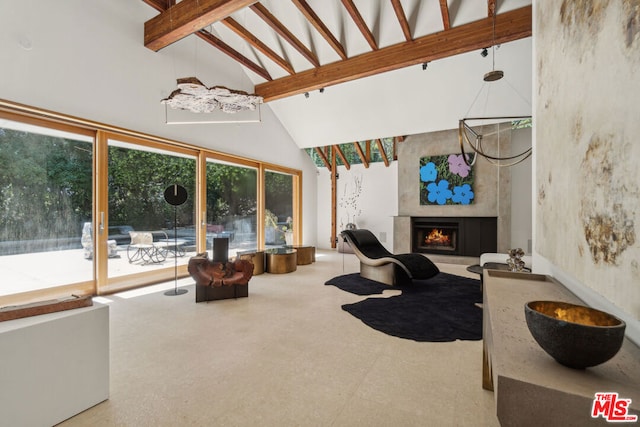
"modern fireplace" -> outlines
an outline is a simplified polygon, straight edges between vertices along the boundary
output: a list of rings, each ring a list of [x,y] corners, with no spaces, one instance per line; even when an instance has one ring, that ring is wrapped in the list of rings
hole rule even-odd
[[[420,224],[415,226],[416,240],[417,251],[433,251],[451,253],[455,253],[458,245],[458,223],[452,223],[448,224],[442,223],[435,223],[431,224]]]
[[[497,218],[493,217],[411,217],[411,226],[412,252],[417,252],[433,254],[465,256],[478,256],[484,252],[497,252]]]

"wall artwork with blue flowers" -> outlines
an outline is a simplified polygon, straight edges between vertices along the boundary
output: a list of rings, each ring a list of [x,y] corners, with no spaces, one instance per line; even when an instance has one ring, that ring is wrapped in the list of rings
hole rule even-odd
[[[420,160],[420,205],[468,205],[472,203],[474,199],[473,184],[474,179],[473,168],[466,164],[461,154],[449,154],[451,155],[432,156],[422,157]]]

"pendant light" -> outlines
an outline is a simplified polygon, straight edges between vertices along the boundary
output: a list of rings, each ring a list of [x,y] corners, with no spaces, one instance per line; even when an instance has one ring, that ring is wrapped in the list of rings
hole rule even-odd
[[[504,72],[500,70],[495,70],[495,33],[496,17],[495,4],[492,8],[493,22],[493,33],[492,56],[492,71],[488,72],[484,75],[484,82],[490,82],[499,80],[504,77]]]

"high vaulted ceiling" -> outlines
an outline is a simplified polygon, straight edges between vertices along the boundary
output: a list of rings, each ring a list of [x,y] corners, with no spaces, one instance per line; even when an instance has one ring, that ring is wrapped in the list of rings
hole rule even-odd
[[[263,97],[266,102],[276,101],[271,107],[300,147],[344,142],[339,135],[315,133],[317,137],[339,139],[330,141],[301,140],[301,129],[295,129],[298,118],[284,117],[293,111],[300,112],[297,104],[286,100],[294,96],[328,88],[345,83],[435,61],[530,37],[532,30],[532,0],[259,0],[142,0],[160,13],[144,23],[144,45],[150,49],[157,51],[192,34],[228,55],[241,65],[254,85],[254,93]],[[378,137],[396,136],[401,133],[374,135]],[[338,117],[332,118],[335,126],[340,126]],[[344,138],[352,138],[355,134],[346,132]],[[314,129],[306,129],[306,134],[314,133]]]
[[[282,0],[257,2],[249,0],[183,0],[177,3],[173,0],[142,0],[162,13],[145,23],[144,43],[147,48],[157,51],[193,33],[235,59],[254,74],[255,92],[269,101],[408,66],[427,62],[531,36],[532,16],[530,1],[468,1],[426,0],[422,1],[398,0],[375,1],[335,0]],[[520,3],[526,5],[514,9]]]

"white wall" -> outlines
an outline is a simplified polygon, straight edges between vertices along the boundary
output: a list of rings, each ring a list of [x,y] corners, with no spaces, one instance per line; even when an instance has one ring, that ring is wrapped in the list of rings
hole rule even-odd
[[[158,13],[139,0],[67,0],[59,2],[44,0],[0,0],[0,98],[28,105],[191,144],[303,170],[303,184],[304,242],[311,244],[315,242],[316,182],[315,168],[304,151],[300,150],[267,105],[262,106],[262,123],[249,124],[165,125],[165,109],[159,102],[174,90],[177,78],[196,76],[207,86],[217,85],[253,92],[253,85],[239,65],[234,61],[194,36],[182,40],[156,53],[143,46],[143,23]]]
[[[381,163],[373,163],[367,168],[360,164],[352,165],[349,171],[343,166],[338,167],[339,178],[337,182],[337,205],[345,196],[350,198],[353,187],[354,178],[361,179],[362,185],[362,190],[357,200],[357,209],[349,212],[362,212],[354,218],[358,228],[363,228],[371,230],[389,251],[393,251],[393,218],[397,213],[397,162],[392,162],[388,167]],[[331,248],[331,176],[326,168],[319,168],[318,173],[317,187],[318,223],[318,245],[322,248]],[[338,205],[337,212],[337,235],[342,230],[340,226],[346,224],[348,215],[345,209]]]

